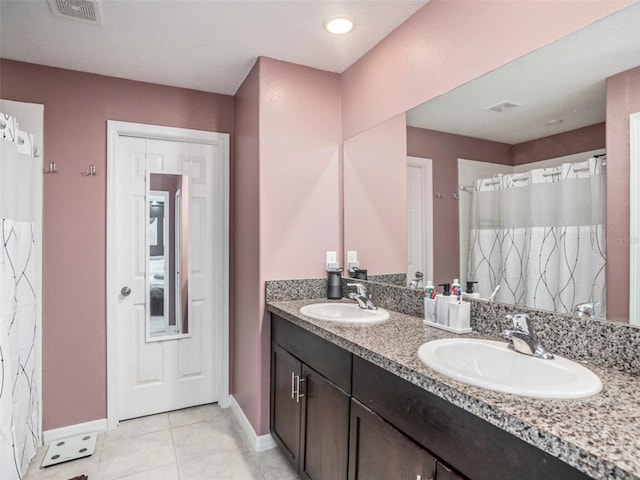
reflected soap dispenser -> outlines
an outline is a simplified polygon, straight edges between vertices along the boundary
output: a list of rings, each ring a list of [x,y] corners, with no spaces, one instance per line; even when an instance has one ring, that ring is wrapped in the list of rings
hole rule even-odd
[[[466,299],[471,298],[480,298],[480,294],[479,293],[474,291],[474,285],[478,283],[477,281],[467,281],[466,284],[466,289],[462,297]]]
[[[428,281],[424,291],[424,299],[425,317],[425,321],[432,324],[437,323],[435,313],[436,296],[435,289],[433,285],[432,281]]]

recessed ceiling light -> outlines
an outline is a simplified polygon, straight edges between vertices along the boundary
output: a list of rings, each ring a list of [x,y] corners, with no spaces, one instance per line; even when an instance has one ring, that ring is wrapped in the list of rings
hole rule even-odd
[[[324,25],[325,29],[329,32],[336,35],[341,35],[350,32],[353,28],[355,24],[354,20],[349,17],[345,15],[340,15],[336,16],[332,16],[325,20]]]
[[[546,126],[550,126],[560,124],[564,121],[561,119],[552,119],[554,120],[550,120],[545,123]]]

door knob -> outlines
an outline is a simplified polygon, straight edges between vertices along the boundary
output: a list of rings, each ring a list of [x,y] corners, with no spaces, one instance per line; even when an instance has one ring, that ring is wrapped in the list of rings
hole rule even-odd
[[[128,297],[131,293],[131,288],[127,286],[123,286],[121,290],[121,294],[126,297],[127,295]]]

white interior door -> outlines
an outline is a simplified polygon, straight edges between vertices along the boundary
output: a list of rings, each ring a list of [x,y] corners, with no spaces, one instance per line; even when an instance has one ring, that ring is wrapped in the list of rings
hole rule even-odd
[[[433,228],[432,163],[431,159],[408,157],[407,162],[407,188],[408,258],[407,281],[414,279],[416,272],[423,272],[425,281],[420,285],[424,286],[427,280],[433,280]]]
[[[112,170],[117,193],[113,199],[114,217],[109,228],[113,230],[113,275],[117,304],[109,322],[115,322],[115,349],[109,349],[115,356],[117,387],[117,421],[217,401],[220,395],[218,376],[220,369],[221,327],[222,318],[214,312],[215,301],[222,302],[221,294],[214,287],[214,275],[219,257],[215,252],[223,246],[213,243],[216,216],[214,203],[215,189],[214,177],[215,163],[219,158],[219,146],[170,140],[119,136]],[[188,326],[185,332],[156,336],[150,335],[150,284],[148,247],[149,223],[148,183],[151,174],[164,174],[188,177],[188,186],[181,203],[188,202],[188,214],[182,213],[182,221],[188,221],[188,239],[181,242],[188,244],[188,292],[187,296]]]

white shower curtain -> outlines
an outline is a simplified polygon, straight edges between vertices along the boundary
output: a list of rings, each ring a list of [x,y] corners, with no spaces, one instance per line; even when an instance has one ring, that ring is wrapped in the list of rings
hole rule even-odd
[[[23,478],[39,443],[40,431],[37,368],[37,336],[34,243],[34,173],[38,167],[34,158],[33,136],[19,130],[16,120],[8,115],[0,114],[0,442],[0,479],[11,480]]]
[[[602,158],[592,158],[584,162],[563,164],[559,167],[534,169],[529,172],[476,180],[474,185],[468,271],[478,282],[478,290],[485,299],[498,284],[501,288],[495,299],[501,302],[541,309],[570,313],[576,304],[584,302],[601,302],[596,311],[599,316],[604,316],[606,309],[605,265],[606,261],[605,220],[605,178]]]

